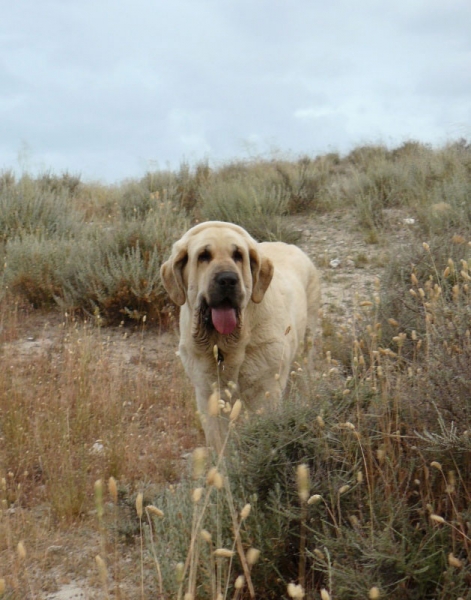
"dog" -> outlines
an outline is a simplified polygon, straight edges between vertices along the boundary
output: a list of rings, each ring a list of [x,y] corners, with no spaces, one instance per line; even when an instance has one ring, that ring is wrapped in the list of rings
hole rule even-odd
[[[164,287],[174,303],[180,306],[180,333],[179,354],[185,370],[195,388],[197,405],[208,445],[219,451],[223,445],[227,430],[228,419],[221,415],[216,416],[209,399],[217,393],[218,406],[222,396],[234,397],[231,391],[235,389],[249,411],[259,411],[279,404],[288,380],[292,363],[301,347],[307,350],[306,338],[316,330],[320,300],[320,278],[317,269],[305,253],[298,247],[280,242],[258,242],[242,227],[227,222],[209,221],[198,224],[190,229],[174,244],[170,258],[161,265],[161,277]]]

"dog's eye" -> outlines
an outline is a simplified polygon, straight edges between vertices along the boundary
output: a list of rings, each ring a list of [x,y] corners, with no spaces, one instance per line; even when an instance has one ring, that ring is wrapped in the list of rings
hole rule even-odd
[[[205,250],[201,252],[198,257],[198,262],[210,262],[212,257],[210,252],[207,250]]]
[[[243,257],[242,253],[238,250],[235,250],[233,254],[233,260],[236,262],[241,262],[243,261]]]

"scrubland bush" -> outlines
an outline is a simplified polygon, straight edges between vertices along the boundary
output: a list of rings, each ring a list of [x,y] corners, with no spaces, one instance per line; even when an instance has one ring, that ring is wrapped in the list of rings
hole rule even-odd
[[[62,188],[54,191],[41,189],[41,185],[26,175],[17,182],[11,182],[7,185],[0,186],[0,239],[5,241],[13,237],[28,234],[51,237],[72,236],[79,234],[83,226],[83,217],[71,207],[70,194]]]
[[[359,225],[371,233],[377,233],[372,239],[377,239],[377,234],[385,224],[385,209],[403,208],[408,210],[410,215],[417,217],[418,223],[424,234],[436,233],[446,228],[459,227],[464,220],[469,223],[469,205],[471,162],[471,150],[468,144],[461,142],[450,144],[438,150],[418,143],[410,142],[397,149],[389,151],[384,147],[370,146],[356,149],[343,160],[345,171],[332,190],[338,205],[354,205]]]
[[[202,201],[200,209],[200,213],[203,220],[216,220],[233,222],[243,227],[254,237],[260,241],[270,241],[278,240],[288,242],[294,242],[297,234],[283,224],[282,217],[288,213],[289,196],[281,186],[261,184],[255,180],[234,179],[226,182],[220,181],[214,182],[202,191]]]
[[[22,298],[34,308],[45,307],[52,307],[57,299],[61,297],[65,269],[76,244],[73,240],[61,238],[50,238],[32,234],[27,234],[9,239],[5,246],[5,258],[4,269],[1,280],[2,286],[1,294],[4,298],[10,291],[14,296]]]
[[[188,220],[168,202],[154,202],[154,208],[142,218],[124,219],[111,223],[95,223],[74,229],[74,235],[55,235],[41,230],[32,232],[24,224],[5,244],[5,260],[2,276],[3,288],[2,293],[10,292],[23,298],[34,307],[52,306],[55,302],[65,310],[94,314],[105,321],[114,322],[129,319],[139,319],[146,314],[149,319],[160,321],[160,312],[167,301],[159,274],[160,264],[170,251],[171,245],[188,226]]]

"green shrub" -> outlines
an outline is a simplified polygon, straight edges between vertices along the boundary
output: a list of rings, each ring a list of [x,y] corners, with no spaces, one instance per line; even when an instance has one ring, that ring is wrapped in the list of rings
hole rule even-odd
[[[344,171],[339,177],[336,185],[330,185],[329,189],[335,198],[335,205],[355,206],[357,219],[360,226],[368,231],[378,232],[386,225],[384,209],[400,208],[407,210],[410,216],[415,216],[424,233],[428,234],[443,231],[447,228],[459,227],[470,222],[470,193],[471,151],[468,145],[463,143],[450,144],[437,151],[418,143],[410,142],[391,152],[380,146],[357,148],[343,161]]]
[[[164,172],[148,173],[139,181],[131,181],[124,184],[118,203],[122,219],[127,220],[145,219],[151,213],[157,211],[161,203],[169,201],[174,203],[176,207],[178,195],[175,174],[165,171]]]
[[[217,220],[231,222],[242,226],[254,237],[260,241],[272,241],[276,240],[289,242],[293,242],[299,237],[297,233],[283,223],[282,218],[288,211],[289,195],[281,185],[268,187],[254,180],[233,179],[229,181],[216,180],[201,191],[202,203],[200,209],[200,213],[203,220]]]
[[[160,265],[169,254],[173,241],[179,237],[188,226],[188,221],[168,203],[159,203],[155,211],[142,220],[123,221],[116,226],[90,225],[83,229],[81,236],[73,239],[59,238],[51,239],[45,236],[33,235],[18,237],[8,241],[5,248],[6,260],[3,275],[4,289],[23,297],[35,307],[57,303],[65,310],[82,312],[95,315],[105,322],[118,322],[128,319],[140,319],[145,315],[147,319],[161,321],[160,312],[168,300],[160,279]]]
[[[323,212],[333,208],[329,192],[328,185],[331,179],[335,179],[336,168],[340,161],[339,155],[331,154],[324,157],[318,157],[313,160],[308,157],[304,157],[295,162],[281,161],[274,161],[273,166],[289,196],[288,209],[289,214],[300,214],[312,212]]]
[[[35,308],[53,306],[63,293],[64,270],[74,249],[75,243],[65,239],[58,238],[52,239],[40,235],[28,234],[8,240],[5,246],[5,262],[1,280],[0,296],[10,293],[23,299]]]
[[[49,236],[71,236],[79,234],[83,225],[83,216],[72,208],[68,192],[62,189],[56,191],[42,190],[36,182],[26,175],[17,183],[0,186],[0,239],[4,241],[17,235],[30,234]]]
[[[158,308],[162,306],[163,289],[160,283],[159,267],[161,259],[156,249],[146,253],[141,250],[139,244],[134,247],[130,247],[120,253],[111,247],[104,247],[100,243],[84,252],[78,252],[75,256],[71,271],[63,282],[61,305],[68,310],[81,310],[105,320],[107,323],[123,321],[130,318],[140,321],[145,314],[153,320],[158,314]]]
[[[408,361],[414,361],[423,373],[423,380],[420,386],[422,399],[428,403],[433,413],[436,409],[457,421],[468,421],[471,417],[471,407],[469,400],[471,393],[471,380],[467,374],[471,372],[470,311],[471,298],[469,290],[471,253],[465,238],[459,235],[434,236],[427,245],[414,244],[391,261],[383,282],[384,288],[382,308],[382,344],[395,349],[395,337],[400,333],[405,335],[401,343],[401,352]]]
[[[53,193],[54,194],[60,194],[65,193],[72,198],[77,195],[81,188],[82,184],[80,175],[73,175],[66,171],[60,176],[55,175],[50,172],[43,173],[36,178],[36,183],[40,190]]]
[[[149,321],[161,320],[160,312],[169,300],[160,280],[160,264],[168,257],[173,243],[188,227],[188,220],[167,202],[158,204],[155,210],[143,220],[122,221],[118,226],[106,228],[98,227],[92,228],[88,234],[86,244],[82,244],[73,257],[66,277],[62,283],[63,290],[62,305],[70,309],[83,310],[99,315],[107,322],[114,322],[128,319],[140,319],[145,315]]]

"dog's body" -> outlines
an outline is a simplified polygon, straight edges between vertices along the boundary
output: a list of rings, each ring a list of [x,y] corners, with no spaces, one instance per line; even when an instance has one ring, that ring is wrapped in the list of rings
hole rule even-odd
[[[180,356],[186,372],[195,387],[197,403],[208,443],[217,449],[220,448],[226,425],[224,419],[208,416],[208,402],[216,384],[222,392],[232,382],[236,384],[242,399],[249,410],[255,410],[278,403],[287,382],[291,365],[308,332],[315,330],[320,302],[320,285],[318,272],[308,257],[298,247],[278,242],[257,243],[242,227],[222,222],[205,222],[190,229],[174,246],[170,259],[162,265],[161,272],[163,283],[173,301],[180,306]]]

